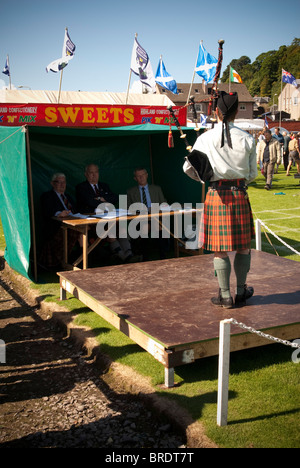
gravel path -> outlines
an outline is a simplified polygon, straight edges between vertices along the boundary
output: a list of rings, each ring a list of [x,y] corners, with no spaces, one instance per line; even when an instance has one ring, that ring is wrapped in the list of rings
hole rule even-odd
[[[135,396],[114,393],[101,378],[100,371],[86,361],[83,357],[53,324],[52,320],[37,309],[26,304],[3,279],[0,272],[0,339],[5,341],[5,362],[0,364],[0,448],[154,448],[187,448],[184,436],[177,433],[168,421],[160,419]]]

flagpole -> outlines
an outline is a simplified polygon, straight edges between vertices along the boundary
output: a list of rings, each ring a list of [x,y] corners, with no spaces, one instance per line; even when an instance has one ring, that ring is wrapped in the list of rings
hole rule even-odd
[[[11,78],[10,65],[9,60],[9,56],[7,53],[7,59],[9,74],[8,73],[9,79],[9,88],[11,91]]]
[[[192,80],[189,91],[187,99],[187,103],[186,104],[190,103],[189,102],[190,97],[193,83],[194,82],[195,72],[196,67],[198,59],[199,52],[198,52],[195,65],[194,68]],[[200,43],[201,45],[203,42],[203,40],[201,40]]]
[[[130,83],[131,79],[131,77],[132,71],[130,66],[130,70],[128,84],[126,98],[126,100],[125,104],[127,104],[129,92]],[[135,35],[135,39],[136,39],[138,35],[136,32]]]
[[[60,101],[61,89],[62,79],[63,73],[63,69],[61,69],[60,78],[59,88],[58,97],[58,105]]]
[[[63,72],[63,68],[61,69],[60,78],[59,86],[58,99],[58,105],[60,101],[61,90],[62,80]],[[65,49],[66,45],[66,35],[68,31],[68,29],[66,26],[65,31],[64,40],[63,45],[62,56],[63,58],[65,53],[66,53]]]
[[[279,126],[280,128],[281,126],[281,120],[282,104],[282,72],[281,75],[281,92],[280,96],[281,100],[280,111]]]

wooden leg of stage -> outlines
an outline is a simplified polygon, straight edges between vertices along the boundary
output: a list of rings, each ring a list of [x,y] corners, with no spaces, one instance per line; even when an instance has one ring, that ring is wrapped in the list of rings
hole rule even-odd
[[[168,388],[170,388],[174,386],[174,368],[169,368],[165,367],[165,386]]]
[[[60,287],[60,300],[66,300],[66,290],[64,288]]]

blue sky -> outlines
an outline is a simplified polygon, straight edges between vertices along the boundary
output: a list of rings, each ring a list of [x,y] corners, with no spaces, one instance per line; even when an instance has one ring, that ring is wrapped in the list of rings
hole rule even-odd
[[[62,90],[100,91],[122,92],[127,90],[129,76],[131,55],[135,33],[138,33],[138,40],[149,56],[154,74],[161,54],[167,70],[178,82],[191,82],[201,39],[208,52],[217,57],[218,53],[218,39],[225,39],[224,54],[221,75],[231,60],[246,55],[253,61],[260,53],[275,49],[284,44],[289,46],[294,38],[300,36],[299,25],[300,1],[295,2],[286,9],[284,2],[277,0],[270,2],[264,0],[245,2],[238,0],[215,0],[210,2],[174,0],[170,2],[154,0],[147,2],[132,0],[71,0],[26,0],[0,0],[0,16],[1,20],[0,41],[0,68],[2,72],[8,53],[10,59],[11,77],[14,87],[27,86],[33,89],[57,90],[59,86],[59,75],[52,72],[47,73],[45,69],[48,64],[61,56],[65,27],[76,46],[75,57],[64,70],[62,85]],[[8,77],[0,73],[0,88],[8,82]],[[196,76],[195,82],[201,82],[200,78]],[[133,74],[131,84],[136,79]]]

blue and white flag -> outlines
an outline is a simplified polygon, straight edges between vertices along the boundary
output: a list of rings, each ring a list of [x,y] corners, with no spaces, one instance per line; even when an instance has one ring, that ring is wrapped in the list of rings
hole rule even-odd
[[[176,81],[174,79],[166,70],[164,63],[161,58],[160,58],[156,73],[155,79],[156,83],[157,83],[164,88],[169,90],[170,91],[174,94],[178,94]]]
[[[287,83],[291,84],[297,88],[298,86],[296,79],[292,74],[283,69],[282,70],[282,81]]]
[[[131,68],[132,72],[139,76],[141,82],[151,88],[151,90],[154,94],[156,91],[156,85],[154,76],[151,64],[147,53],[138,42],[135,37],[132,53],[131,60]]]
[[[66,67],[69,61],[73,58],[76,47],[74,43],[72,42],[68,33],[68,31],[66,28],[65,32],[64,41],[62,50],[62,54],[61,58],[55,60],[50,63],[46,68],[47,72],[51,71],[56,73]]]
[[[201,41],[199,49],[198,57],[195,69],[195,72],[200,76],[207,82],[212,82],[216,72],[217,59],[207,52],[203,45],[202,41]]]
[[[207,125],[207,115],[203,114],[200,114],[200,125],[204,127]]]
[[[3,73],[8,76],[10,76],[10,71],[9,60],[8,56],[7,56],[4,69],[3,69],[2,73]]]
[[[265,113],[265,127],[268,128],[269,128],[269,126],[266,115]]]

